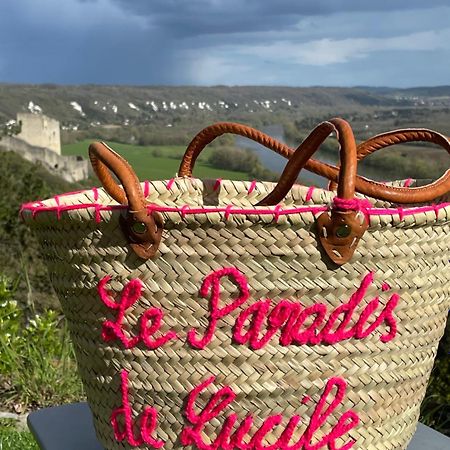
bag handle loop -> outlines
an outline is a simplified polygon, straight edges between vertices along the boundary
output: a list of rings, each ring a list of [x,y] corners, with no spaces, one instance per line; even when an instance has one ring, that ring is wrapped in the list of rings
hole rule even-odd
[[[272,137],[256,129],[242,124],[231,122],[218,122],[203,129],[192,139],[187,148],[180,164],[178,172],[178,176],[183,177],[191,177],[196,160],[199,155],[207,145],[217,138],[225,134],[233,134],[245,137],[258,143],[276,152],[285,158],[289,159],[294,150],[285,144],[278,141]]]
[[[450,154],[450,143],[448,138],[442,134],[435,131],[423,128],[409,128],[407,129],[400,129],[378,134],[359,144],[357,148],[357,160],[361,161],[368,156],[377,151],[390,146],[410,142],[430,142],[439,145]],[[417,188],[402,188],[390,187],[390,191],[407,192],[409,201],[403,201],[403,203],[411,203],[428,202],[450,191],[450,172],[446,171],[439,179],[425,186]],[[337,186],[336,181],[331,181],[329,185],[329,190],[335,190]],[[381,200],[393,201],[390,198],[377,197]],[[361,186],[357,178],[356,187],[357,191]],[[373,182],[374,186],[381,187],[384,186],[379,183]],[[375,197],[370,191],[367,195]]]
[[[241,124],[229,122],[220,122],[204,129],[195,136],[189,145],[181,161],[178,175],[184,177],[191,177],[195,161],[203,149],[216,138],[226,133],[237,134],[253,140],[263,145],[288,159],[293,155],[294,149],[253,128]],[[355,185],[356,191],[367,196],[394,203],[408,204],[429,202],[441,196],[450,191],[450,170],[437,180],[425,186],[411,188],[388,186],[357,175]],[[359,160],[379,149],[392,145],[406,142],[421,141],[432,142],[441,146],[450,153],[450,142],[444,135],[428,129],[413,128],[392,131],[378,135],[358,145],[357,150]],[[339,168],[311,158],[305,165],[305,169],[330,180],[330,189],[335,189],[339,176]],[[293,178],[292,185],[297,180]]]
[[[299,146],[289,160],[275,188],[257,205],[274,205],[284,198],[297,178],[299,173],[331,132],[336,133],[340,148],[339,154],[341,163],[337,195],[330,210],[321,214],[316,218],[317,234],[324,250],[332,261],[336,264],[341,265],[350,260],[361,238],[369,226],[365,216],[360,210],[362,201],[355,198],[355,188],[357,173],[357,153],[356,144],[351,127],[344,119],[335,118],[318,125]]]
[[[341,162],[337,196],[346,200],[354,199],[357,170],[357,151],[355,139],[350,125],[343,119],[337,118],[333,118],[318,125],[307,137],[292,154],[282,173],[278,182],[272,191],[262,200],[257,204],[266,206],[271,205],[275,205],[282,201],[292,187],[300,172],[325,140],[333,131],[336,135],[340,146],[340,150],[339,154]]]
[[[125,216],[121,218],[121,227],[132,248],[139,257],[146,259],[153,257],[158,249],[162,237],[163,221],[161,215],[155,211],[148,213],[147,204],[138,179],[134,171],[127,161],[104,143],[96,142],[89,145],[89,156],[93,169],[107,192],[118,202],[129,207]],[[111,170],[121,182],[123,189],[116,183],[111,175]]]

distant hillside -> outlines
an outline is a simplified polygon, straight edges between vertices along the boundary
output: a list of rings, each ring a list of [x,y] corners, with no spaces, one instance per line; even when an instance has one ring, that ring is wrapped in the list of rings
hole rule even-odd
[[[238,86],[193,87],[189,86],[117,86],[83,85],[77,86],[0,84],[0,126],[15,118],[17,112],[26,111],[45,114],[61,121],[63,143],[67,144],[89,139],[101,139],[136,145],[186,145],[200,129],[217,121],[232,121],[245,123],[257,128],[263,128],[274,124],[283,126],[286,138],[295,147],[316,124],[331,117],[340,116],[350,121],[358,140],[366,139],[378,133],[393,129],[416,127],[430,128],[450,135],[450,86],[402,89],[383,87],[357,87],[353,88],[321,87],[297,88],[290,87]]]
[[[314,87],[308,88],[239,86],[235,87],[220,86],[210,87],[143,87],[84,85],[77,86],[0,84],[0,122],[13,119],[18,111],[38,111],[59,119],[65,127],[84,127],[103,125],[125,125],[150,123],[162,121],[169,125],[173,119],[187,117],[206,117],[227,119],[231,117],[251,119],[252,115],[300,117],[307,115],[323,114],[329,111],[342,114],[376,108],[417,107],[417,101],[424,101],[422,105],[430,105],[430,96],[439,96],[443,104],[450,107],[450,87],[404,89],[374,88],[344,88]]]
[[[41,111],[48,115],[59,119],[64,125],[84,127],[90,125],[111,124],[116,125],[141,124],[161,119],[166,121],[178,117],[197,115],[226,117],[239,115],[250,116],[255,113],[291,114],[314,108],[329,108],[339,104],[341,108],[347,109],[359,105],[380,105],[389,103],[382,97],[359,89],[315,88],[303,89],[276,87],[151,87],[105,86],[86,85],[80,86],[36,85],[14,85],[0,84],[0,121],[12,119],[18,111]]]

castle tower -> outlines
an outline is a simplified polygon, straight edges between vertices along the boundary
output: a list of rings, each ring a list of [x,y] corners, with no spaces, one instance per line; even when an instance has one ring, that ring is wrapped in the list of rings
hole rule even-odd
[[[56,120],[41,114],[23,113],[17,113],[17,121],[22,123],[21,133],[16,136],[31,145],[50,149],[59,154],[61,154],[60,132],[60,126],[59,121]]]

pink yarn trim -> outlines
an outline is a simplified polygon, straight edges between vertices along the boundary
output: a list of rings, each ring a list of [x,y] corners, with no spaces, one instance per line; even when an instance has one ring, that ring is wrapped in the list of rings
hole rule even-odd
[[[101,205],[100,205],[97,203],[99,198],[98,189],[94,187],[92,189],[95,205],[94,203],[95,211],[95,219],[96,223],[100,223],[101,221],[101,216],[100,211]]]
[[[22,205],[20,212],[23,216],[23,211],[30,211],[34,219],[37,214],[44,212],[57,212],[58,208],[61,212],[94,208],[98,207],[98,211],[104,211],[127,210],[127,205],[114,205],[104,206],[91,203],[74,205],[62,205],[58,207],[52,206],[46,206],[41,202],[37,207],[35,202]],[[227,219],[231,215],[275,215],[274,209],[266,208],[258,208],[248,209],[235,207],[231,204],[226,207],[190,207],[185,210],[185,214],[194,214],[224,213]],[[405,209],[399,208],[371,208],[363,211],[368,216],[399,215],[401,219],[406,216],[433,211],[435,212],[450,207],[450,202],[436,205],[417,207]],[[280,205],[276,205],[280,207],[276,210],[277,216],[307,213],[317,214],[328,210],[327,206],[308,206],[282,209]],[[154,211],[172,213],[180,213],[183,207],[168,207],[151,204],[146,207],[149,212]]]
[[[248,192],[248,194],[251,194],[254,190],[257,184],[257,181],[256,180],[252,180],[249,187]]]
[[[279,217],[281,214],[282,209],[281,205],[276,205],[273,212],[274,216],[274,221],[278,223]]]
[[[435,212],[436,220],[440,219],[439,218],[439,213],[440,209],[438,205],[434,204],[431,206],[433,206],[434,214]]]
[[[345,199],[337,197],[334,197],[333,202],[333,207],[339,210],[344,210],[342,211],[351,210],[362,210],[372,208],[371,202],[366,199],[360,199],[356,198],[350,199]]]
[[[174,178],[170,179],[167,183],[166,187],[168,190],[172,190],[171,189],[175,181],[175,179]]]
[[[221,185],[222,181],[222,178],[217,178],[215,183],[213,187],[213,191],[217,191]]]
[[[301,420],[300,416],[295,415],[290,418],[279,438],[273,445],[265,445],[266,436],[280,426],[283,421],[282,414],[271,415],[265,419],[259,429],[252,431],[254,420],[252,414],[245,417],[235,429],[239,419],[237,415],[233,413],[225,417],[221,430],[216,433],[216,439],[209,444],[205,442],[203,437],[205,427],[213,421],[220,420],[220,414],[235,401],[236,395],[230,386],[224,386],[212,395],[203,410],[196,412],[195,407],[199,396],[206,393],[206,389],[214,382],[216,377],[212,376],[191,391],[188,396],[184,412],[190,425],[183,428],[180,439],[183,446],[194,445],[201,450],[231,450],[235,448],[247,450],[301,450],[317,450],[326,446],[330,450],[348,450],[355,444],[355,440],[350,440],[341,447],[336,448],[336,441],[358,425],[359,421],[359,416],[351,410],[345,411],[328,433],[321,432],[323,437],[319,442],[312,444],[315,435],[328,420],[331,415],[343,402],[347,385],[344,379],[336,377],[329,379],[326,384],[323,392],[309,420],[306,430],[297,442],[289,445],[295,430]]]
[[[183,205],[181,208],[180,212],[182,217],[184,218],[185,217],[187,212],[189,208],[189,206],[187,205]]]
[[[148,197],[148,196],[150,192],[150,184],[148,180],[145,180],[144,183],[144,189],[143,191],[144,197]]]
[[[224,213],[225,220],[228,220],[229,218],[232,213],[233,206],[232,205],[228,205],[225,209],[225,215]]]
[[[57,219],[58,220],[60,220],[61,216],[60,202],[59,197],[57,194],[55,197],[54,195],[54,199],[57,205],[56,211]]]
[[[158,414],[155,408],[151,407],[145,407],[139,425],[136,420],[137,427],[139,430],[139,436],[135,436],[133,429],[135,424],[132,418],[132,411],[129,400],[128,373],[126,370],[121,370],[121,384],[122,406],[114,409],[111,414],[110,421],[114,431],[115,439],[120,442],[125,440],[132,446],[140,446],[144,444],[148,444],[153,448],[160,448],[164,445],[163,441],[152,437],[152,433],[157,429],[157,420]],[[123,418],[124,426],[122,428],[118,421],[119,416]]]
[[[404,185],[402,186],[406,187],[410,187],[414,181],[412,178],[409,178],[404,181]]]
[[[111,298],[111,292],[107,291],[105,286],[112,277],[106,276],[99,281],[97,290],[102,302],[110,309],[118,311],[115,321],[105,320],[102,325],[102,338],[106,343],[116,339],[120,340],[126,349],[133,348],[141,342],[148,348],[153,350],[162,346],[170,340],[178,338],[173,330],[157,338],[152,337],[161,328],[163,316],[163,312],[160,308],[152,307],[146,310],[139,319],[140,327],[139,334],[131,338],[127,337],[124,331],[124,319],[126,310],[138,301],[142,294],[142,282],[138,279],[134,279],[127,283],[123,289],[118,303]]]
[[[315,186],[310,186],[308,189],[306,196],[305,201],[309,202],[312,198],[313,193],[316,188]]]

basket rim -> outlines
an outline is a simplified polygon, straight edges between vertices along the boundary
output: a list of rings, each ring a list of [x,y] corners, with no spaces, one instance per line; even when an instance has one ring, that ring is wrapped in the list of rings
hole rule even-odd
[[[272,216],[276,223],[281,216],[287,216],[310,213],[314,216],[329,210],[335,193],[319,187],[296,185],[296,189],[304,190],[302,197],[304,204],[291,205],[259,206],[246,205],[240,206],[230,203],[222,205],[190,205],[186,204],[171,206],[152,203],[146,206],[149,213],[155,211],[169,215],[174,214],[183,219],[187,216],[204,215],[215,213],[222,214],[226,221],[231,216]],[[59,194],[45,200],[23,203],[20,209],[20,215],[23,220],[35,219],[37,215],[44,213],[55,214],[59,220],[62,213],[70,213],[71,211],[90,210],[94,211],[94,218],[97,223],[110,218],[110,213],[126,211],[129,206],[118,204],[108,196],[109,202],[102,202],[98,192],[107,193],[101,188],[93,187],[93,188]],[[360,211],[369,219],[375,216],[397,216],[400,222],[407,216],[412,216],[434,212],[434,220],[430,216],[426,222],[434,222],[448,219],[450,215],[450,201],[435,204],[407,206],[394,205],[385,207],[373,206],[361,206]],[[246,192],[249,197],[258,183],[254,181],[229,181],[235,183],[242,183],[242,186],[250,185]],[[312,197],[313,189],[330,196],[330,201],[318,201]],[[166,180],[156,180],[152,183],[162,183],[170,191],[176,179]],[[148,196],[150,181],[142,182],[144,194]],[[214,191],[226,180],[218,179],[214,186]],[[70,197],[75,198],[76,202],[66,203],[65,200]],[[203,183],[205,181],[191,177],[190,181],[199,182]],[[440,211],[448,209],[447,213],[440,217]],[[410,184],[410,179],[406,180]],[[259,182],[263,184],[268,182]]]

